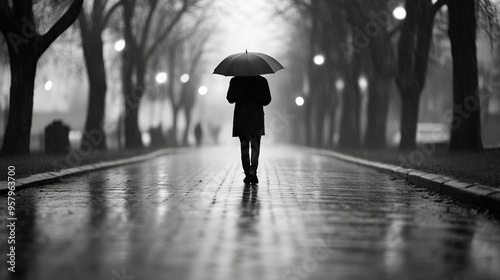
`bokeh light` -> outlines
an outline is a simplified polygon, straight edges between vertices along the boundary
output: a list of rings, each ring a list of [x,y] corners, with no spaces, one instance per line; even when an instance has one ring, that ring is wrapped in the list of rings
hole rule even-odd
[[[407,14],[405,8],[401,6],[397,7],[393,10],[393,16],[398,20],[403,20],[405,19]]]
[[[198,93],[203,96],[207,94],[208,92],[208,88],[206,86],[202,86],[198,89]]]
[[[316,55],[313,60],[315,61],[313,62],[317,65],[323,65],[325,61],[325,57],[323,55],[319,54],[320,55]]]
[[[335,86],[337,90],[337,91],[341,91],[344,90],[345,86],[345,82],[341,79],[338,79],[336,82]]]
[[[124,50],[126,45],[126,43],[124,39],[121,39],[117,41],[114,46],[115,51],[120,52]]]
[[[166,72],[161,72],[156,75],[155,79],[158,84],[163,84],[167,82],[168,76]]]
[[[303,106],[305,102],[304,98],[299,96],[299,98],[298,96],[295,100],[296,105],[300,107],[301,106]]]
[[[365,76],[361,76],[358,81],[358,84],[361,90],[367,90],[368,88],[368,81],[366,77]]]
[[[44,86],[45,91],[50,91],[53,87],[53,82],[50,80],[46,82]]]
[[[187,83],[190,79],[190,78],[189,74],[183,74],[180,78],[181,83]]]

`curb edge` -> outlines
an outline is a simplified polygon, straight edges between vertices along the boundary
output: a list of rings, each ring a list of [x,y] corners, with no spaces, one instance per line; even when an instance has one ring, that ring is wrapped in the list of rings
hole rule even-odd
[[[142,155],[138,155],[128,158],[92,163],[85,165],[67,168],[57,171],[52,171],[36,174],[21,178],[16,180],[15,190],[17,190],[59,182],[61,179],[95,171],[144,161],[158,157],[163,155],[181,153],[186,152],[186,148],[165,148]],[[0,181],[1,184],[0,189],[0,196],[8,193],[7,181]]]
[[[429,173],[413,169],[409,169],[393,165],[363,159],[333,151],[313,148],[305,148],[308,152],[324,156],[328,156],[352,163],[372,168],[402,179],[414,185],[419,186],[438,193],[449,196],[457,200],[471,204],[490,211],[500,216],[500,189],[475,183],[466,182],[450,177],[438,174]]]

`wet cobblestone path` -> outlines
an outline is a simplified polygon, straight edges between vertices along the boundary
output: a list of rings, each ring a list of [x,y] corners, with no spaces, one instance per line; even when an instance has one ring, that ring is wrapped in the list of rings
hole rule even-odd
[[[500,221],[449,199],[393,179],[388,175],[331,158],[307,153],[293,148],[263,146],[259,171],[260,184],[256,187],[244,186],[237,146],[228,148],[204,148],[158,158],[145,162],[72,177],[55,184],[18,191],[16,235],[16,276],[6,270],[7,235],[6,224],[7,204],[5,196],[0,197],[2,271],[0,279],[69,279],[101,280],[201,279],[235,280],[254,279],[261,280],[295,279],[500,279]]]

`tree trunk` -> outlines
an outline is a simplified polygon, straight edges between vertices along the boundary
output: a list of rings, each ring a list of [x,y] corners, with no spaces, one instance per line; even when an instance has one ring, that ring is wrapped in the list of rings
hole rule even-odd
[[[316,65],[312,63],[313,58],[311,58],[309,74],[309,100],[310,106],[308,126],[309,126],[310,141],[310,145],[314,147],[320,147],[323,145],[324,133],[324,122],[328,104],[326,98],[327,93],[324,87],[325,80],[327,75],[325,75],[325,65]]]
[[[389,97],[389,92],[391,84],[391,80],[383,79],[377,79],[377,81],[373,81],[371,82],[367,112],[367,126],[363,145],[367,148],[376,149],[381,148],[385,148],[386,144],[386,129]]]
[[[326,146],[328,148],[333,148],[335,145],[335,140],[334,138],[336,126],[335,120],[336,122],[335,116],[336,118],[336,109],[335,105],[332,105],[332,106],[328,113],[329,118],[329,125],[328,123]]]
[[[86,64],[89,86],[89,98],[87,110],[87,116],[82,140],[86,139],[92,135],[92,132],[99,131],[102,136],[102,141],[99,141],[94,148],[100,150],[106,150],[106,140],[103,125],[105,114],[105,104],[107,88],[106,75],[103,53],[103,43],[100,31],[93,28],[84,27],[81,19],[80,24],[84,54]],[[84,17],[83,13],[80,17]]]
[[[311,120],[313,115],[312,110],[313,110],[311,94],[310,92],[308,100],[307,98],[305,104],[304,128],[305,138],[305,142],[306,146],[311,147],[313,143],[313,131],[311,123],[312,122]]]
[[[183,144],[184,146],[188,146],[189,144],[189,130],[190,132],[192,118],[191,117],[191,110],[188,110],[185,108],[186,123],[186,127],[184,131],[183,138]]]
[[[399,148],[402,150],[410,150],[416,148],[416,137],[418,120],[419,110],[420,90],[410,83],[410,84],[403,88],[400,87],[401,95],[406,97],[401,99],[402,104],[401,115],[401,138]]]
[[[30,135],[33,111],[34,84],[38,59],[32,53],[26,52],[15,53],[13,50],[9,49],[11,76],[10,101],[9,108],[9,115],[2,148],[1,155],[25,155],[30,153]]]
[[[315,109],[314,123],[316,131],[315,130],[314,143],[314,147],[321,148],[322,148],[324,144],[325,128],[325,123],[326,119],[325,114],[326,113],[325,106],[323,103],[322,105],[320,100],[318,100]],[[320,94],[322,93],[317,92]]]
[[[400,127],[401,135],[401,141],[399,146],[401,150],[416,149],[416,138],[418,123],[419,104],[421,93],[425,85],[429,53],[432,37],[435,12],[433,5],[429,0],[423,1],[410,1],[407,5],[407,17],[404,21],[399,41],[398,52],[398,74],[396,78],[396,84],[401,95],[402,103],[402,107]]]
[[[127,106],[126,104],[125,109],[125,147],[128,149],[138,149],[143,147],[142,139],[140,131],[138,125],[138,106]]]
[[[127,120],[127,115],[125,119],[126,123],[125,127],[126,143],[126,147],[130,149],[140,149],[144,147],[142,140],[142,135],[139,128],[139,114],[140,102],[145,90],[145,83],[146,67],[145,62],[140,59],[142,58],[137,58],[135,70],[135,85],[132,91],[132,99],[133,101],[130,107],[131,116]]]
[[[124,68],[123,79],[125,99],[125,114],[124,118],[125,148],[130,149],[138,149],[143,148],[142,138],[138,123],[139,109],[140,101],[144,91],[143,85],[144,79],[144,72],[140,63],[134,61],[135,57],[130,57],[131,55],[128,50],[124,57]],[[133,78],[135,69],[135,85]]]
[[[479,151],[483,149],[481,136],[480,105],[478,94],[478,73],[477,64],[475,0],[462,0],[460,1],[448,1],[449,15],[449,35],[452,49],[453,67],[453,99],[454,105],[452,127],[450,143],[449,147],[450,151]]]
[[[316,137],[316,146],[322,148],[328,147],[329,135],[331,131],[331,124],[330,126],[332,120],[330,112],[334,109],[334,99],[333,97],[334,91],[330,86],[328,75],[334,71],[329,71],[328,67],[324,67],[326,68],[322,70],[327,73],[322,73],[322,77],[317,81],[319,85],[317,89],[319,94],[317,102],[316,110],[316,124],[317,128]]]
[[[177,61],[176,59],[178,52],[177,45],[173,45],[169,48],[168,59],[169,59],[168,64],[168,70],[170,77],[173,77],[169,80],[168,87],[168,92],[171,103],[173,116],[172,139],[173,143],[170,143],[174,146],[178,146],[177,133],[177,123],[179,107],[180,102],[180,98],[176,98],[176,80],[177,82],[176,75],[177,75],[176,70]]]
[[[346,87],[343,93],[343,106],[340,127],[340,134],[338,146],[343,149],[346,148],[360,148],[360,92],[357,81],[359,76],[358,63],[358,59],[353,59],[347,70],[347,74],[345,80]]]
[[[387,30],[389,24],[388,19],[380,17],[380,14],[387,9],[388,4],[388,0],[372,0],[367,2],[368,9],[376,13],[370,13],[366,20],[370,20],[367,25],[374,22],[378,23],[380,31],[378,35],[373,37],[370,42],[369,48],[371,67],[369,67],[371,76],[367,109],[367,124],[363,144],[366,148],[377,149],[386,147],[386,133],[388,105],[389,100],[388,96],[391,83],[395,75],[395,56],[393,44]]]
[[[171,144],[175,147],[178,146],[177,132],[178,120],[178,114],[179,110],[177,106],[173,106],[173,118],[172,133],[172,137],[173,143]]]

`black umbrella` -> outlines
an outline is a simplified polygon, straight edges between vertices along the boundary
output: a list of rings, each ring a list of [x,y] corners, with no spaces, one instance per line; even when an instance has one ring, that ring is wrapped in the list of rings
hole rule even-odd
[[[274,73],[284,68],[278,61],[270,56],[262,53],[252,52],[248,53],[247,51],[244,53],[239,53],[231,55],[224,59],[214,70],[213,74],[218,74],[226,76],[243,76],[247,77]]]

